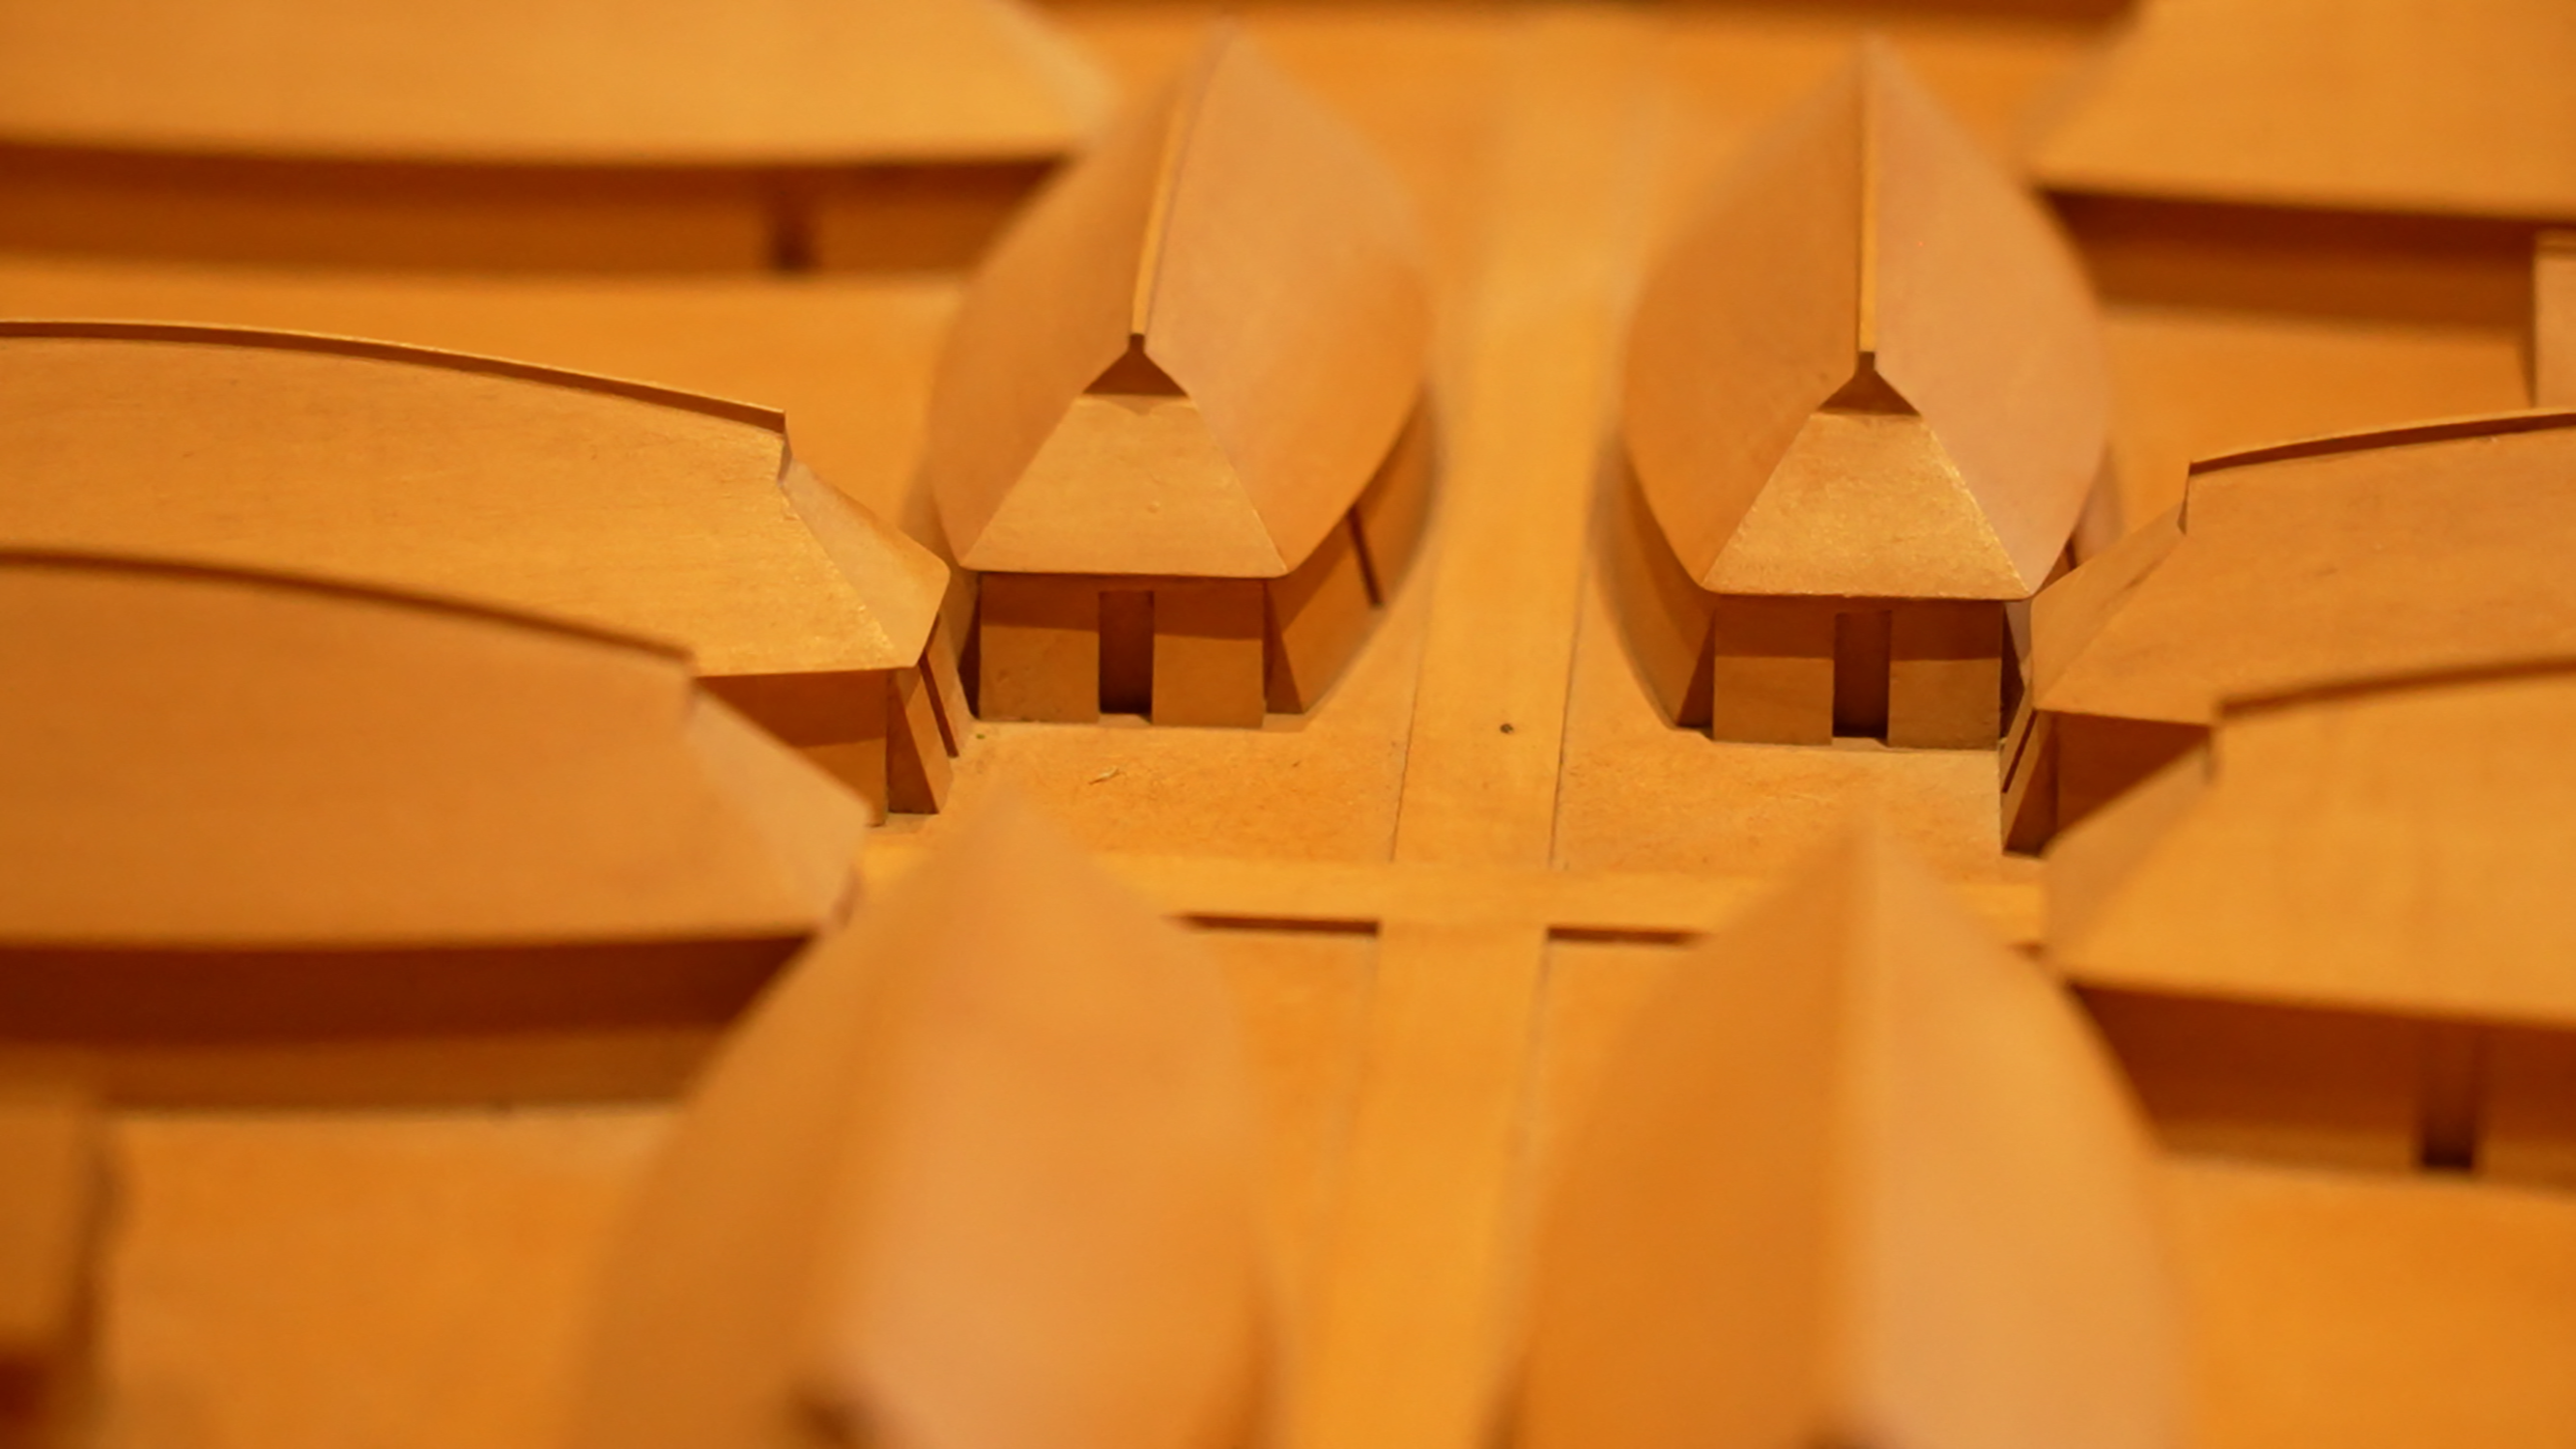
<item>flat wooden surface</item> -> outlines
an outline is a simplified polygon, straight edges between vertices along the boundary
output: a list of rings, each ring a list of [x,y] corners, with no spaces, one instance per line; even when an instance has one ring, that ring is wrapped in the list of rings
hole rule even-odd
[[[1262,1075],[1291,1318],[1307,1367],[1285,1406],[1295,1449],[1462,1449],[1483,1442],[1511,1347],[1528,1208],[1617,1031],[1687,942],[1864,808],[1877,810],[2013,942],[2035,939],[2037,863],[1999,853],[1994,757],[1981,752],[1725,745],[1663,726],[1629,664],[1586,543],[1606,467],[1626,297],[1674,209],[1758,120],[1839,63],[1859,24],[1773,8],[1251,6],[1246,23],[1279,60],[1367,132],[1415,194],[1430,242],[1445,470],[1425,552],[1373,638],[1316,711],[1251,730],[978,723],[959,760],[952,812],[1008,782],[1200,932],[1236,986]],[[125,1113],[112,1131],[125,1205],[108,1264],[106,1441],[122,1446],[541,1446],[561,1433],[593,1264],[671,1109],[656,1103],[540,1105],[490,1113]],[[2199,1334],[2202,1446],[2551,1443],[2571,1432],[2576,1200],[2477,1183],[2174,1158],[2166,1175]],[[888,517],[930,531],[910,484],[935,353],[961,281],[931,274],[560,281],[211,271],[56,257],[0,258],[0,314],[153,317],[354,331],[620,374],[784,407],[799,458]],[[2519,329],[2113,302],[2109,315],[2124,499],[2133,520],[2177,500],[2188,457],[2334,428],[2524,405]],[[2089,22],[1896,20],[1897,46],[1986,143],[2004,146],[2024,106],[2085,56]],[[1206,10],[1185,4],[1098,4],[1058,12],[1133,90],[1185,58]],[[882,832],[866,859],[871,875],[901,870],[950,828],[948,815]]]

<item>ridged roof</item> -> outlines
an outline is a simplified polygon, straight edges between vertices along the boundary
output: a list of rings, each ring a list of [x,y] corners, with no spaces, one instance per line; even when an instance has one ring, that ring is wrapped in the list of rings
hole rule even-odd
[[[1730,593],[2010,599],[2035,591],[2059,555],[2102,465],[2108,426],[2108,373],[2095,305],[2076,259],[2043,211],[1941,108],[1884,42],[1870,40],[1845,70],[1757,137],[1655,267],[1635,309],[1626,381],[1625,436],[1646,498],[1682,564],[1707,589]]]
[[[103,552],[317,576],[511,608],[654,638],[684,648],[711,674],[895,668],[918,660],[947,581],[945,564],[792,461],[782,418],[770,410],[550,369],[384,344],[230,329],[106,323],[0,323],[0,546]]]
[[[1350,507],[1396,438],[1421,389],[1430,325],[1420,241],[1400,186],[1362,139],[1278,70],[1239,31],[1222,26],[1176,85],[1126,118],[1019,222],[976,278],[939,367],[923,467],[959,561],[974,569],[1268,577],[1294,569]]]

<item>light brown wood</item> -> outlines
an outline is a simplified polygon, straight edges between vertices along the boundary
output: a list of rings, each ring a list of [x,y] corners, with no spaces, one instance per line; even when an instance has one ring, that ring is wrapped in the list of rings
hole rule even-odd
[[[976,705],[982,718],[1079,721],[1097,718],[1100,708],[1101,662],[1101,593],[1096,581],[1042,575],[992,574],[981,579],[977,631],[980,683]]]
[[[2187,1411],[2178,1284],[2161,1231],[2146,1135],[2097,1038],[2037,971],[1988,937],[1929,874],[1874,827],[1862,829],[1680,965],[1619,1052],[1564,1160],[1543,1231],[1515,1439],[1536,1447],[1608,1443],[2179,1444]]]
[[[2005,619],[2001,604],[1938,601],[1901,604],[1891,610],[1885,737],[1890,745],[1923,748],[1984,748],[1993,743],[2001,732]]]
[[[95,1414],[92,1386],[99,1250],[105,1237],[111,1197],[100,1116],[91,1104],[75,1095],[16,1087],[0,1090],[0,1444],[29,1449],[83,1442]]]
[[[1834,737],[1837,611],[1828,603],[1792,598],[1755,598],[1720,595],[1715,598],[1709,648],[1711,652],[1711,734],[1723,739],[1780,743],[1826,743]]]
[[[2534,248],[2533,319],[2529,343],[2533,404],[2538,407],[2576,407],[2576,232],[2544,232]]]
[[[1267,582],[1256,580],[1189,580],[1158,582],[1153,590],[1152,717],[1157,724],[1259,726],[1266,707],[1268,670],[1265,665]]]
[[[2397,679],[2240,708],[2222,719],[2207,749],[2179,760],[2133,794],[2062,835],[2049,854],[2049,954],[2075,980],[2153,990],[2222,994],[2422,1015],[2576,1024],[2576,996],[2559,965],[2571,948],[2558,863],[2576,812],[2556,749],[2576,715],[2576,674],[2552,664],[2447,680]]]
[[[1206,959],[1024,809],[999,803],[838,937],[800,960],[694,1091],[608,1275],[601,1337],[571,1443],[603,1446],[820,1441],[889,1430],[948,1444],[1220,1446],[1243,1442],[1278,1387],[1249,1083],[1230,1008]]]
[[[2008,599],[2034,593],[2067,541],[2101,465],[2107,436],[2108,380],[2097,316],[2076,260],[2031,198],[1976,147],[1887,46],[1870,42],[1844,71],[1762,133],[1662,258],[1639,302],[1628,360],[1625,434],[1646,496],[1682,563],[1707,589],[1728,593]]]
[[[1277,577],[1301,563],[1350,508],[1394,444],[1420,393],[1429,322],[1418,236],[1404,196],[1367,146],[1230,27],[1217,30],[1180,81],[1126,119],[1018,226],[979,275],[950,338],[932,411],[923,471],[960,562],[979,570]],[[1116,380],[1129,355],[1173,390],[1139,395]]]
[[[2045,185],[2072,191],[2208,199],[2259,205],[2534,219],[2576,216],[2576,171],[2555,139],[2576,129],[2576,106],[2562,80],[2576,60],[2576,27],[2552,0],[2493,0],[2463,9],[2426,0],[2379,0],[2357,7],[2321,0],[2157,0],[2147,5],[2083,84],[2066,97],[2031,151],[2029,167]]]
[[[1343,527],[1334,531],[1297,570],[1265,585],[1270,626],[1268,696],[1270,709],[1293,713],[1309,710],[1340,675],[1367,636],[1375,616],[1368,565],[1359,544],[1357,511]]]
[[[257,575],[13,555],[0,568],[0,672],[13,706],[0,716],[0,848],[14,888],[0,896],[0,1050],[19,1056],[92,1049],[282,1045],[349,1032],[381,1038],[468,1038],[549,1023],[655,1029],[720,1022],[803,940],[841,915],[855,887],[849,864],[869,813],[810,765],[692,686],[684,661],[651,646],[489,612]],[[434,967],[437,991],[407,987]]]

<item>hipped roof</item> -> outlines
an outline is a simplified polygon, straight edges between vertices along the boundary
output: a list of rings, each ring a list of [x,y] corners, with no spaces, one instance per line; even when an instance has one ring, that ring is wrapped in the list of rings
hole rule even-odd
[[[850,928],[795,961],[698,1081],[605,1276],[601,1333],[570,1443],[596,1449],[776,1442],[775,1425],[885,1426],[904,1442],[973,1449],[1036,1445],[1212,1449],[1249,1440],[1266,1349],[1252,1093],[1221,975],[1180,932],[1015,802],[995,801],[934,856],[871,901]]]
[[[2144,6],[2033,147],[2029,167],[2044,185],[2060,189],[2238,203],[2543,219],[2576,217],[2576,9],[2561,0],[2164,0]]]
[[[781,416],[765,409],[562,371],[392,345],[231,329],[108,323],[0,323],[0,545],[112,553],[326,577],[507,607],[655,638],[686,648],[710,674],[897,668],[918,661],[947,581],[945,564],[793,461]]]
[[[1654,269],[1636,307],[1627,365],[1626,439],[1645,495],[1679,559],[1704,588],[1728,593],[2017,598],[2036,590],[2061,552],[2102,462],[2108,429],[2108,373],[2096,308],[2077,260],[2042,209],[1944,111],[1885,43],[1871,39],[1846,69],[1757,137]]]
[[[2576,901],[2566,870],[2576,846],[2576,655],[2463,675],[2404,677],[2231,706],[2207,746],[2062,836],[2048,857],[2047,939],[2052,958],[2085,982],[2349,1008],[2576,1023]]]
[[[2199,724],[2213,720],[2223,699],[2392,674],[2458,669],[2576,650],[2576,572],[2570,572],[2567,541],[2576,535],[2576,411],[2543,411],[2383,429],[2256,450],[2194,464],[2185,502],[2045,590],[2033,609],[2035,698],[2041,710]]]
[[[979,273],[952,331],[936,382],[923,470],[960,563],[983,570],[1278,576],[1302,562],[1353,502],[1398,435],[1421,386],[1430,323],[1420,241],[1401,187],[1361,138],[1273,66],[1240,31],[1221,25],[1175,86],[1125,119],[1021,219]],[[1104,527],[1099,498],[1078,490],[1022,488],[1027,467],[1078,397],[1134,347],[1192,402],[1231,474],[1155,481],[1176,495]]]
[[[2185,1408],[2177,1291],[2161,1238],[2149,1140],[2106,1052],[2072,1003],[2034,966],[2003,947],[1925,867],[1874,825],[1855,832],[1798,871],[1789,885],[1680,962],[1616,1054],[1562,1165],[1540,1252],[1517,1440],[1531,1449],[1653,1444],[2118,1445],[2144,1449],[2175,1443]]]
[[[1048,24],[1013,0],[447,0],[427,5],[278,0],[202,5],[178,0],[7,0],[0,4],[0,137],[15,144],[175,154],[374,161],[608,165],[837,164],[1047,157],[1078,146],[1106,111],[1107,84]]]
[[[0,949],[224,950],[563,945],[802,937],[835,918],[850,888],[852,855],[869,822],[865,804],[696,688],[683,659],[652,645],[485,610],[252,574],[13,552],[0,555],[0,857]]]

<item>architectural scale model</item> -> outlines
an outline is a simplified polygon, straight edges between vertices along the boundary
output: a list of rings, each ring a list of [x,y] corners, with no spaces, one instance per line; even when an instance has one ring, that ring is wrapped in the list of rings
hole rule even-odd
[[[2048,857],[2047,951],[2053,963],[2087,989],[2152,999],[2169,1018],[2197,999],[2236,1004],[2200,1007],[2199,1032],[2212,1043],[2249,1033],[2225,1015],[2296,1008],[2342,1014],[2302,1034],[2276,1033],[2275,1048],[2301,1071],[2296,1081],[2219,1049],[2185,1057],[2166,1050],[2140,1076],[2150,1094],[2192,1094],[2206,1133],[2270,1116],[2315,1152],[2403,1166],[2422,1160],[2476,1165],[2485,1174],[2564,1184],[2576,1181],[2576,989],[2567,971],[2576,925],[2558,902],[2576,829],[2576,781],[2559,758],[2576,718],[2576,667],[2563,654],[2420,675],[2397,674],[2231,703],[2203,742],[2142,786],[2065,834]],[[2151,1024],[2149,1006],[2120,1009]]]
[[[760,1442],[779,1423],[814,1422],[834,1436],[959,1445],[1221,1446],[1254,1440],[1279,1351],[1253,1157],[1253,1095],[1230,1002],[1200,949],[1023,807],[1001,803],[870,909],[863,924],[812,949],[744,1022],[692,1092],[604,1283],[608,1307],[572,1444],[630,1448]]]
[[[1880,827],[1860,829],[1705,944],[1645,1010],[1568,1156],[1537,1249],[1537,1285],[1516,1441],[1543,1449],[1602,1444],[2175,1445],[2188,1410],[2179,1295],[2154,1193],[2149,1135],[2100,1040],[2040,970],[2006,949]]]
[[[683,649],[711,687],[787,742],[805,749],[883,812],[936,810],[963,714],[949,650],[933,645],[946,565],[795,462],[782,417],[765,409],[515,364],[335,339],[184,327],[0,322],[0,462],[12,480],[0,493],[0,547],[66,550],[272,570],[498,606],[658,639]]]
[[[2033,595],[2058,565],[2105,460],[2110,395],[2099,326],[2080,266],[2034,200],[1984,154],[1884,45],[1869,44],[1845,71],[1755,139],[1655,269],[1639,299],[1627,361],[1625,432],[1638,487],[1669,548],[1637,550],[1638,566],[1682,574],[1654,592],[1684,607],[1634,632],[1643,672],[1676,722],[1731,740],[1813,743],[1860,735],[1900,745],[1983,749],[1997,738],[2012,659],[2006,608]]]
[[[1171,0],[0,0],[0,1449],[2566,1449],[2576,1412],[2576,490],[2576,7],[2565,0],[1953,0],[1502,5],[1268,0],[1232,20]]]
[[[1425,515],[1430,440],[1422,386],[1430,318],[1418,238],[1403,194],[1364,142],[1274,67],[1241,32],[1220,28],[1173,88],[1124,120],[1006,239],[971,287],[940,367],[922,472],[958,562],[979,574],[977,707],[988,718],[1085,721],[1107,710],[1148,714],[1155,723],[1259,726],[1267,710],[1307,710],[1340,673],[1408,564]]]
[[[393,1058],[314,1059],[325,1080],[302,1083],[276,1047],[334,1036],[467,1040],[539,1027],[691,1026],[740,1006],[804,941],[847,916],[856,889],[849,862],[870,820],[865,803],[695,685],[685,660],[663,647],[485,608],[221,569],[0,551],[0,813],[0,856],[11,863],[0,914],[0,1044],[17,1068],[64,1069],[125,1100],[201,1101],[372,1088],[418,1096]],[[457,1046],[425,1080],[430,1096],[481,1091],[472,1047]],[[610,1078],[633,1067],[604,1052],[592,1064]]]
[[[2143,526],[2045,591],[2033,607],[2034,678],[2029,705],[2003,755],[2007,841],[2032,850],[2204,740],[2228,701],[2391,676],[2472,669],[2576,649],[2576,590],[2557,555],[2556,540],[2576,524],[2576,501],[2560,482],[2576,467],[2576,411],[2531,411],[2295,443],[2195,464],[2184,506]]]
[[[125,0],[75,6],[9,0],[0,22],[0,245],[294,263],[384,262],[441,267],[757,268],[769,265],[956,265],[971,259],[1059,158],[1086,141],[1110,105],[1106,80],[1037,16],[1000,0],[766,0],[636,7],[591,0],[469,0],[429,8],[307,0],[201,5]]]

